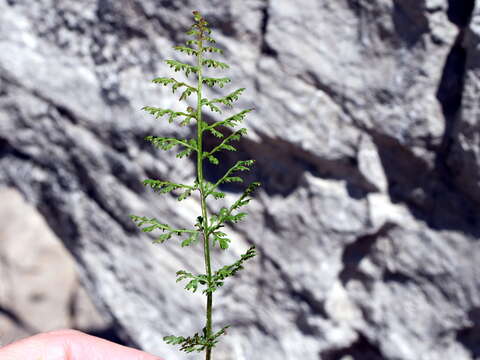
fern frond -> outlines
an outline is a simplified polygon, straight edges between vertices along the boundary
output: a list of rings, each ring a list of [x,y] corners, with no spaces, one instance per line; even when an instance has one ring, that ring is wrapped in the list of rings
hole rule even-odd
[[[211,43],[216,43],[216,39],[215,41],[212,37],[207,37],[209,36],[205,37],[204,36],[204,40],[205,40]]]
[[[216,98],[210,101],[205,102],[205,105],[210,106],[211,104],[220,103],[229,107],[233,107],[233,102],[238,100],[243,91],[245,91],[245,88],[240,88],[225,96],[224,97]]]
[[[231,182],[235,182],[237,180],[235,179],[232,180],[231,174],[238,171],[249,171],[251,166],[253,165],[255,161],[253,160],[239,160],[241,161],[237,161],[235,165],[234,165],[229,169],[227,171],[217,182],[210,187],[206,193],[206,197],[212,194],[218,187],[220,185],[223,183]],[[258,184],[257,187],[261,184],[259,183],[252,183],[254,184]],[[250,184],[249,189],[251,185],[252,187],[252,184]]]
[[[143,181],[144,186],[148,186],[154,190],[155,192],[166,193],[179,189],[184,189],[195,190],[195,186],[191,186],[183,184],[175,183],[169,181],[165,181],[152,179],[147,179]]]
[[[185,99],[193,93],[196,93],[198,90],[194,87],[184,82],[180,82],[173,78],[159,77],[160,78],[155,78],[152,82],[166,86],[168,85],[172,85],[172,91],[174,94],[176,90],[180,88],[185,87],[186,88],[183,92],[179,100],[181,100],[180,101]]]
[[[198,147],[197,143],[195,139],[185,139],[181,140],[176,138],[164,137],[148,136],[144,139],[150,142],[156,147],[166,151],[169,150],[175,146],[180,145],[193,151],[198,151]]]
[[[251,200],[250,196],[261,184],[257,182],[252,182],[247,188],[235,203],[228,208],[222,207],[217,215],[213,215],[210,220],[211,220],[212,225],[210,228],[210,232],[213,232],[222,227],[224,222],[230,222],[234,223],[238,222],[242,220],[246,217],[246,213],[242,212],[235,214],[232,213],[238,210],[239,208],[248,204]]]
[[[215,199],[220,199],[225,197],[227,195],[223,192],[219,191],[217,191],[214,184],[207,181],[205,181],[204,184],[205,193],[208,195],[212,195]]]
[[[210,151],[208,152],[204,152],[203,156],[205,158],[219,151],[224,150],[232,151],[236,151],[235,147],[228,143],[232,141],[236,141],[240,140],[241,136],[245,136],[247,133],[247,129],[245,128],[241,128],[230,135],[226,138],[218,145]]]
[[[206,324],[202,331],[188,337],[178,336],[167,336],[163,338],[168,344],[179,345],[181,350],[187,352],[206,351],[205,360],[212,360],[211,353],[220,336],[225,334],[228,326],[214,333],[212,317],[213,292],[222,286],[226,278],[234,275],[243,268],[244,263],[256,254],[253,246],[233,264],[224,266],[213,273],[210,250],[217,242],[221,249],[227,249],[232,241],[221,229],[226,222],[237,222],[243,219],[247,214],[238,210],[250,201],[250,195],[261,184],[253,182],[231,206],[221,208],[216,214],[212,214],[207,203],[208,195],[219,200],[227,195],[219,189],[220,185],[227,183],[240,183],[244,180],[234,172],[248,171],[253,164],[253,160],[239,161],[233,166],[215,183],[208,182],[203,173],[205,159],[215,165],[219,164],[218,151],[237,151],[232,141],[238,141],[248,131],[244,127],[227,134],[224,127],[236,128],[253,109],[246,109],[220,121],[207,121],[202,118],[204,111],[209,110],[220,114],[225,107],[232,107],[234,102],[238,100],[245,89],[241,88],[212,100],[203,97],[202,93],[207,86],[223,88],[231,81],[228,77],[205,77],[206,67],[218,70],[230,68],[228,64],[208,57],[207,53],[224,53],[221,49],[207,43],[214,43],[208,23],[198,11],[194,11],[194,23],[186,33],[192,38],[183,45],[174,47],[175,50],[194,57],[196,61],[192,65],[175,60],[166,60],[166,64],[176,72],[183,71],[187,77],[191,74],[196,74],[196,86],[189,85],[190,80],[181,82],[172,77],[160,77],[153,80],[154,83],[171,87],[174,94],[178,89],[181,93],[179,101],[188,100],[191,95],[196,94],[197,102],[193,105],[189,103],[185,111],[177,111],[149,106],[142,108],[157,118],[165,117],[171,123],[179,119],[181,127],[187,125],[194,119],[196,123],[196,134],[189,139],[179,139],[172,137],[147,136],[145,139],[159,149],[168,150],[180,145],[176,156],[180,158],[188,156],[196,152],[196,179],[193,186],[169,181],[149,179],[142,182],[156,192],[176,194],[179,201],[186,199],[195,191],[199,191],[201,211],[192,229],[178,229],[166,224],[160,223],[157,219],[131,215],[132,220],[145,232],[160,230],[162,234],[153,242],[163,242],[175,236],[179,237],[182,246],[188,246],[197,243],[203,238],[203,250],[205,265],[205,274],[194,274],[183,270],[177,271],[177,282],[185,281],[185,289],[194,292],[200,289],[207,297]],[[205,151],[202,145],[205,131],[218,138],[218,144],[209,151]]]
[[[217,241],[218,242],[220,247],[220,248],[224,250],[228,248],[231,241],[227,236],[227,234],[220,231],[215,231],[210,234],[213,235],[213,239],[212,243],[213,247]]]
[[[214,67],[212,68],[228,69],[229,67],[229,65],[225,63],[216,60],[210,59],[203,59],[201,63],[203,66],[207,66],[209,68]]]
[[[197,234],[200,231],[192,229],[180,229],[174,228],[169,225],[161,223],[155,218],[142,217],[134,215],[130,215],[130,218],[135,222],[138,227],[141,227],[141,232],[151,232],[155,230],[161,230],[166,233],[160,235],[153,243],[162,243],[170,239],[174,235],[180,236],[184,234],[189,234],[189,239],[193,235]],[[149,226],[143,226],[147,224]]]
[[[249,112],[253,111],[255,109],[251,108],[253,109],[247,109],[240,112],[221,121],[218,121],[212,124],[205,128],[205,130],[209,130],[219,126],[235,127],[236,126],[244,120]]]
[[[210,101],[206,98],[205,98],[201,100],[201,105],[208,106],[212,112],[222,113],[220,112],[222,112],[220,108],[218,106],[214,105],[214,102],[212,101]]]
[[[255,182],[251,183],[240,197],[234,204],[230,206],[229,210],[229,214],[230,216],[233,211],[240,209],[239,208],[244,206],[248,204],[251,200],[250,196],[261,184],[258,182]],[[248,168],[244,170],[249,170]],[[226,220],[229,221],[231,220]]]
[[[166,60],[167,65],[175,71],[175,72],[182,71],[184,72],[187,77],[190,73],[197,73],[198,71],[198,67],[183,63],[176,60]]]
[[[197,183],[193,186],[165,181],[151,179],[147,179],[143,181],[144,186],[148,186],[156,192],[165,193],[171,192],[180,189],[185,189],[178,197],[178,201],[181,201],[191,196],[192,191],[196,190],[198,187]]]
[[[220,78],[218,78],[206,77],[202,79],[203,83],[210,87],[217,86],[218,86],[221,88],[222,88],[228,83],[232,80],[226,77]]]
[[[239,271],[243,269],[243,266],[246,261],[256,256],[255,246],[251,246],[245,253],[241,255],[240,259],[234,263],[230,265],[225,266],[216,271],[213,276],[214,281],[218,287],[223,285],[223,281],[228,277],[233,276]],[[221,282],[221,284],[217,283]]]
[[[191,39],[193,40],[188,40],[184,43],[188,46],[195,45],[198,47],[200,44],[200,42],[199,41],[195,39],[196,40]]]
[[[193,29],[191,29],[186,32],[186,36],[187,35],[198,37],[202,35],[201,34],[198,30],[191,28]]]
[[[174,46],[174,49],[180,52],[185,53],[189,55],[199,56],[197,55],[199,54],[198,50],[192,48],[187,46]]]
[[[198,275],[194,275],[191,273],[184,270],[180,270],[176,272],[177,277],[176,282],[179,282],[185,280],[189,280],[185,287],[186,290],[190,290],[195,293],[198,289],[199,285],[207,285],[208,287],[208,279],[207,275],[203,274]]]
[[[218,342],[218,338],[226,333],[226,329],[230,326],[225,326],[220,330],[210,336],[207,335],[207,332],[205,326],[202,330],[202,334],[196,333],[192,336],[188,337],[176,336],[172,336],[174,335],[164,337],[163,339],[167,344],[176,345],[180,345],[180,350],[189,353],[196,351],[197,352],[201,352],[208,348],[214,347]]]
[[[202,48],[202,52],[205,53],[205,52],[214,53],[212,52],[223,54],[224,52],[223,50],[216,47],[210,46],[205,46]]]
[[[148,106],[144,106],[141,110],[145,111],[155,116],[156,120],[166,115],[168,115],[168,122],[171,123],[177,118],[179,117],[183,117],[184,118],[181,124],[184,125],[189,123],[191,119],[195,119],[196,118],[194,114],[190,113],[180,112],[174,111],[170,109],[166,109]]]
[[[223,138],[224,136],[224,134],[217,130],[213,128],[208,128],[207,130],[213,135],[218,138]]]

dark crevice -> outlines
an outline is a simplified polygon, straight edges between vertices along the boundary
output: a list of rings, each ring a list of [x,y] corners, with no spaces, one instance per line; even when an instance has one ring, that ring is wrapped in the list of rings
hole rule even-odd
[[[455,176],[454,172],[448,165],[447,160],[454,142],[454,135],[455,127],[460,119],[466,67],[467,52],[463,45],[464,32],[461,30],[450,52],[447,57],[443,70],[442,77],[436,95],[438,100],[441,105],[445,121],[445,129],[440,147],[437,151],[435,165],[437,173],[442,176],[448,182],[448,186],[453,189],[456,187],[451,179]]]
[[[262,211],[262,213],[263,217],[266,228],[267,228],[271,231],[277,234],[280,234],[283,228],[276,219],[274,215],[267,208]]]
[[[475,0],[448,0],[448,6],[447,15],[449,20],[456,25],[461,28],[465,27],[470,23],[475,5]]]
[[[315,323],[311,321],[312,317],[316,316],[327,320],[329,317],[325,309],[324,301],[317,299],[311,291],[307,288],[295,289],[292,284],[290,284],[288,293],[290,298],[298,304],[303,304],[307,305],[307,311],[301,306],[298,307],[298,313],[297,313],[294,321],[296,326],[303,334],[311,336],[317,336],[321,334],[322,330]]]
[[[221,31],[226,37],[234,38],[238,36],[237,28],[236,30],[235,26],[236,22],[232,15],[232,13],[228,11],[221,12],[213,12],[205,15],[208,20],[209,26],[213,29]]]
[[[427,214],[427,221],[432,227],[440,229],[459,229],[478,238],[480,234],[480,218],[478,214],[478,204],[454,182],[457,175],[454,167],[449,165],[448,160],[454,140],[454,134],[457,123],[460,119],[466,69],[467,51],[464,45],[465,27],[469,24],[474,6],[474,0],[460,1],[449,1],[448,17],[451,21],[460,27],[458,35],[446,59],[436,96],[441,105],[445,121],[445,129],[441,144],[436,150],[434,169],[427,173],[423,182],[420,186],[427,195],[423,204],[423,212]]]
[[[77,318],[78,314],[77,309],[78,311],[78,302],[77,304],[78,299],[77,294],[76,292],[72,292],[69,297],[67,307],[68,305],[68,312],[70,319],[72,319],[74,322]]]
[[[99,0],[97,3],[96,15],[99,21],[99,25],[103,27],[103,33],[107,32],[114,33],[118,36],[124,39],[139,38],[147,40],[148,36],[144,30],[139,26],[132,25],[128,20],[132,19],[136,19],[136,15],[133,8],[132,9],[133,2],[121,3],[113,0]]]
[[[298,303],[302,302],[308,305],[310,310],[307,314],[320,316],[324,318],[328,318],[329,317],[325,309],[325,305],[323,301],[316,299],[313,293],[309,289],[305,288],[299,289],[294,289],[292,285],[289,290],[292,299],[297,300]]]
[[[430,228],[440,230],[451,230],[460,231],[478,238],[480,234],[480,217],[477,210],[478,206],[473,200],[463,194],[453,183],[445,167],[438,164],[445,159],[438,158],[434,167],[417,156],[408,148],[401,144],[395,138],[371,131],[373,141],[377,147],[383,168],[387,177],[389,195],[393,202],[405,204],[414,217],[428,224]]]
[[[81,330],[91,335],[95,336],[123,345],[140,349],[140,344],[130,335],[128,331],[118,320],[114,315],[116,314],[112,310],[107,308],[106,312],[111,315],[111,319],[110,323],[107,327],[96,329],[83,329]]]
[[[169,39],[170,39],[175,43],[180,43],[186,40],[183,29],[182,24],[175,22],[168,21],[168,19],[164,19],[163,16],[157,14],[153,15],[147,14],[144,11],[144,16],[147,21],[154,25],[153,26],[157,28],[157,32]]]
[[[270,17],[269,12],[269,0],[266,0],[265,6],[261,9],[262,14],[261,29],[261,45],[260,49],[262,54],[273,57],[278,57],[278,52],[273,48],[270,45],[266,39],[268,29],[269,17]]]
[[[78,123],[78,121],[75,115],[69,109],[64,106],[56,104],[50,102],[51,105],[54,106],[57,111],[62,118],[70,121],[71,123],[76,124]]]
[[[394,203],[406,202],[421,208],[424,201],[424,194],[415,190],[421,188],[422,184],[428,176],[429,172],[429,165],[423,159],[419,158],[407,147],[402,144],[396,139],[390,136],[372,130],[371,133],[373,141],[377,148],[381,162],[388,180],[388,188],[390,197]]]
[[[389,283],[393,283],[406,284],[412,281],[412,278],[409,277],[401,273],[392,271],[391,271],[387,269],[383,272],[382,277],[382,282],[386,284]]]
[[[4,157],[10,156],[21,160],[30,161],[32,160],[30,156],[29,155],[22,152],[16,148],[12,146],[8,140],[0,137],[0,159]]]
[[[44,218],[48,225],[52,230],[71,252],[76,248],[76,241],[80,238],[80,234],[78,230],[78,226],[75,222],[72,217],[67,211],[63,211],[63,204],[64,200],[61,199],[52,184],[48,182],[45,182],[41,184],[39,191],[41,195],[39,199],[37,208]]]
[[[84,332],[93,336],[99,337],[106,340],[114,342],[121,345],[128,346],[134,346],[137,344],[133,343],[131,339],[125,339],[125,336],[119,333],[117,328],[113,325],[104,328],[96,329],[80,329]]]
[[[415,46],[421,39],[424,34],[428,34],[430,30],[429,27],[429,22],[425,14],[423,1],[413,0],[394,0],[394,5],[392,17],[393,17],[393,23],[395,27],[395,32],[405,43],[409,47]]]
[[[264,143],[259,144],[253,142],[246,138],[242,138],[238,143],[234,144],[238,150],[234,152],[224,152],[218,153],[219,165],[215,165],[208,162],[205,163],[206,180],[216,182],[234,164],[240,160],[255,159],[256,163],[251,171],[240,174],[244,180],[244,183],[229,183],[221,185],[220,190],[228,192],[239,193],[244,191],[246,185],[254,181],[260,181],[262,184],[262,190],[271,195],[279,194],[285,197],[289,196],[299,185],[302,168],[300,164],[295,164],[287,150]],[[204,138],[205,148],[210,149],[217,145],[221,141],[211,136]],[[232,132],[228,129],[222,129],[222,131],[227,137]]]
[[[154,28],[156,33],[170,40],[174,43],[181,43],[187,40],[187,36],[185,33],[185,29],[192,24],[190,24],[190,18],[185,22],[178,18],[177,21],[171,21],[171,17],[176,17],[178,12],[183,8],[188,7],[188,1],[183,0],[179,1],[171,0],[162,0],[158,1],[158,5],[154,11],[148,10],[143,1],[136,0],[134,4],[134,7],[137,14],[142,17],[144,22],[150,24]],[[152,72],[156,72],[156,67],[153,66]],[[152,52],[156,53],[155,48],[152,46]]]
[[[345,247],[342,257],[343,268],[339,275],[339,278],[345,287],[350,280],[356,279],[364,282],[368,281],[368,276],[359,270],[360,263],[365,257],[370,255],[378,239],[388,235],[389,231],[395,227],[395,225],[391,223],[385,223],[381,228],[374,233],[365,235],[360,237],[355,241]]]
[[[309,312],[301,311],[296,315],[296,316],[294,321],[296,326],[301,332],[303,334],[306,336],[317,336],[319,335],[321,331],[319,327],[310,320],[312,316]]]
[[[468,315],[470,323],[470,325],[462,329],[457,333],[456,340],[462,344],[471,354],[474,359],[480,358],[480,306],[469,311]]]
[[[447,120],[451,122],[461,107],[466,65],[467,52],[463,45],[463,31],[458,36],[452,48],[447,57],[443,70],[442,76],[439,87],[437,91],[437,98],[441,105]]]
[[[437,99],[441,105],[445,121],[445,130],[440,148],[437,153],[436,160],[436,169],[439,174],[444,175],[444,179],[452,179],[456,175],[454,169],[449,166],[447,162],[454,140],[454,134],[456,125],[461,119],[461,110],[464,88],[466,71],[467,51],[464,44],[465,28],[468,24],[471,18],[474,5],[474,0],[466,0],[462,1],[449,1],[448,16],[450,20],[459,27],[459,33],[446,59],[437,93]],[[448,185],[454,188],[453,181]]]
[[[23,321],[16,313],[4,307],[0,306],[0,314],[6,317],[7,318],[18,327],[25,332],[30,334],[34,334],[39,332],[39,330],[32,327],[28,324]]]
[[[359,334],[358,339],[351,345],[346,348],[329,350],[321,352],[319,355],[319,360],[343,360],[350,356],[352,360],[381,360],[385,359],[378,346],[371,342],[371,341],[361,334]]]
[[[347,157],[333,160],[320,157],[293,144],[283,139],[272,138],[257,131],[257,135],[261,137],[261,142],[254,142],[244,137],[235,145],[238,151],[232,152],[222,152],[218,154],[219,166],[205,162],[205,170],[207,181],[215,182],[234,164],[240,160],[255,159],[256,163],[250,172],[239,174],[245,179],[244,183],[231,183],[221,185],[220,190],[229,192],[240,193],[245,189],[246,185],[254,181],[261,181],[263,190],[270,195],[280,195],[286,198],[303,185],[304,175],[307,171],[314,176],[329,179],[346,181],[349,194],[356,199],[366,198],[367,194],[374,190],[359,171],[355,158]],[[218,144],[220,140],[212,136],[204,138],[206,149],[210,149]],[[228,129],[221,130],[227,136],[232,132]]]

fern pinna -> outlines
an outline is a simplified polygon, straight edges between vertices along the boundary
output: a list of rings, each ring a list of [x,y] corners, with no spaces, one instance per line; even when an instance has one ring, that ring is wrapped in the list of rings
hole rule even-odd
[[[251,183],[237,200],[230,207],[222,207],[216,214],[210,214],[207,210],[207,200],[224,198],[225,194],[219,188],[223,183],[242,182],[239,172],[248,171],[253,164],[253,160],[237,161],[215,184],[205,180],[203,170],[204,161],[219,165],[218,153],[222,151],[236,151],[234,143],[247,133],[245,128],[236,129],[227,136],[221,131],[230,128],[236,128],[253,109],[246,109],[219,121],[203,121],[202,116],[203,109],[222,114],[222,107],[231,108],[245,89],[240,88],[222,97],[211,99],[202,96],[203,85],[222,88],[231,81],[226,77],[204,77],[205,68],[225,70],[230,66],[222,62],[206,57],[207,53],[224,53],[221,49],[213,46],[214,40],[207,22],[198,11],[193,11],[194,23],[186,34],[192,37],[184,46],[176,46],[175,49],[196,59],[193,65],[173,60],[166,60],[166,64],[176,72],[182,71],[188,80],[190,75],[196,76],[196,84],[178,81],[172,77],[154,78],[153,83],[171,87],[173,92],[182,91],[178,100],[187,102],[191,96],[196,96],[196,108],[186,104],[185,112],[148,106],[143,109],[157,118],[166,118],[170,124],[179,121],[179,126],[188,126],[191,122],[196,123],[196,136],[182,139],[169,137],[149,136],[145,138],[160,150],[168,150],[179,146],[178,158],[196,155],[196,178],[193,184],[183,184],[160,180],[146,179],[143,183],[157,192],[164,193],[174,192],[180,201],[185,199],[198,190],[200,197],[201,212],[192,228],[175,228],[154,218],[131,215],[132,220],[145,232],[160,230],[160,234],[154,242],[161,243],[173,237],[179,238],[182,246],[190,246],[199,242],[203,243],[205,274],[193,274],[184,270],[177,271],[177,282],[186,281],[185,289],[195,292],[200,288],[207,298],[206,307],[206,325],[201,331],[189,337],[177,336],[167,336],[163,338],[168,344],[179,345],[180,349],[187,352],[205,351],[205,359],[210,360],[213,348],[228,326],[214,331],[212,323],[212,308],[214,292],[223,285],[226,278],[234,275],[243,268],[244,263],[255,255],[255,247],[251,247],[234,263],[220,268],[216,270],[212,269],[211,248],[216,245],[225,250],[229,247],[230,240],[227,234],[221,230],[227,222],[234,223],[243,219],[247,215],[239,210],[251,200],[251,194],[260,184],[256,182]],[[204,149],[203,140],[206,133],[217,137],[219,144],[209,149]]]

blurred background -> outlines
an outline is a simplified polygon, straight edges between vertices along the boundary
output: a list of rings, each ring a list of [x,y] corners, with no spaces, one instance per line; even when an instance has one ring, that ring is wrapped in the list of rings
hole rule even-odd
[[[260,254],[214,296],[214,326],[233,325],[215,353],[218,360],[320,360],[480,360],[480,5],[473,0],[198,0],[0,0],[0,345],[42,331],[71,327],[155,353],[169,360],[190,359],[160,339],[167,334],[189,335],[203,327],[204,300],[201,294],[187,294],[174,278],[178,269],[202,272],[201,247],[182,248],[174,241],[156,246],[129,221],[128,214],[151,216],[175,226],[191,226],[200,208],[196,196],[179,204],[174,196],[153,194],[140,183],[145,178],[192,182],[196,168],[193,159],[176,160],[174,152],[159,152],[143,140],[146,135],[189,136],[195,129],[168,124],[139,111],[145,105],[181,109],[176,96],[149,81],[155,77],[173,75],[162,60],[180,57],[171,47],[183,43],[195,9],[200,10],[213,28],[218,47],[224,49],[233,86],[215,95],[244,86],[247,90],[234,109],[256,107],[244,123],[250,133],[239,142],[237,153],[222,154],[220,166],[207,165],[207,177],[215,179],[239,159],[257,159],[256,166],[246,179],[264,184],[249,207],[247,220],[226,230],[234,241],[228,252],[215,251],[215,267],[231,263],[253,243]],[[243,191],[243,186],[227,186],[227,198],[214,206],[229,204]]]

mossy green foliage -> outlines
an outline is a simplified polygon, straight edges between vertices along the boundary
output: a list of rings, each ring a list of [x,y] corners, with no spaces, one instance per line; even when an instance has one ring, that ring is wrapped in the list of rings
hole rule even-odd
[[[234,275],[243,268],[245,262],[255,256],[255,247],[251,247],[233,264],[224,266],[216,270],[212,269],[210,248],[217,246],[224,250],[228,249],[231,240],[226,233],[220,230],[228,223],[235,223],[242,220],[247,214],[239,210],[250,202],[252,193],[261,185],[257,182],[251,183],[233,204],[212,214],[207,211],[207,202],[226,197],[220,189],[221,184],[244,181],[239,175],[242,171],[249,171],[253,164],[253,160],[238,161],[215,183],[206,181],[203,173],[204,161],[219,165],[218,153],[222,151],[236,151],[235,145],[247,132],[246,128],[237,128],[252,109],[242,110],[222,120],[207,122],[202,119],[203,110],[223,114],[222,108],[232,108],[245,89],[240,88],[222,97],[211,99],[202,96],[203,85],[222,88],[232,81],[226,77],[204,77],[205,68],[224,70],[229,68],[228,64],[206,57],[210,53],[224,53],[221,49],[214,46],[215,42],[207,22],[198,11],[193,11],[194,23],[186,34],[194,38],[187,41],[185,46],[175,46],[176,50],[193,57],[193,65],[180,62],[176,60],[166,60],[166,64],[176,72],[183,72],[187,78],[192,75],[196,80],[196,84],[176,80],[172,77],[155,78],[152,82],[171,88],[173,93],[180,92],[179,101],[187,103],[184,112],[148,106],[142,109],[159,119],[165,119],[170,123],[178,122],[181,127],[196,122],[196,133],[194,137],[182,139],[166,137],[149,136],[145,139],[161,150],[178,149],[177,157],[182,158],[195,155],[197,163],[197,174],[193,184],[183,184],[157,179],[146,179],[143,184],[160,193],[175,193],[180,201],[185,200],[194,192],[199,191],[201,203],[196,223],[190,228],[177,229],[154,218],[131,215],[132,220],[145,232],[161,231],[155,242],[161,243],[174,237],[179,239],[181,246],[190,246],[202,242],[204,252],[205,274],[193,274],[182,269],[177,272],[177,282],[186,281],[185,289],[195,292],[200,288],[207,298],[205,327],[201,331],[189,337],[177,336],[167,336],[163,338],[167,343],[180,346],[180,350],[188,352],[205,352],[205,359],[210,360],[213,348],[228,326],[214,332],[212,324],[212,308],[214,292],[221,287],[226,279]],[[210,149],[204,149],[203,142],[204,136],[209,134],[219,138],[219,144]],[[196,96],[196,107],[189,106],[187,102],[191,96]],[[233,128],[227,137],[222,130]]]

